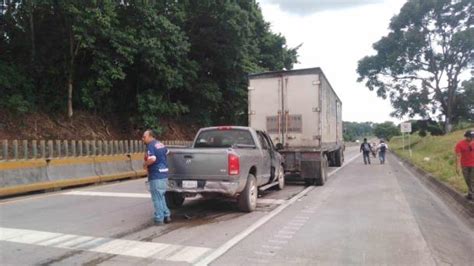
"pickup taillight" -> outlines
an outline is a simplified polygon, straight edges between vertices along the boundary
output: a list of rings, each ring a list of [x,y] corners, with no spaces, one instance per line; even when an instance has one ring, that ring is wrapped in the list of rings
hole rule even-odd
[[[239,175],[240,173],[240,159],[238,155],[230,153],[232,154],[228,154],[228,174],[231,175]]]

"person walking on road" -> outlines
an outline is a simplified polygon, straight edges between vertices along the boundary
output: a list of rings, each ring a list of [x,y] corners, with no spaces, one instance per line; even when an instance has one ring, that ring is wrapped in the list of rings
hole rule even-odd
[[[473,201],[474,195],[474,145],[473,141],[474,135],[474,130],[467,130],[464,135],[465,139],[458,142],[455,148],[456,158],[456,172],[459,176],[459,169],[461,169],[466,183],[468,188],[468,193],[466,197],[468,200]]]
[[[165,196],[167,185],[168,170],[167,159],[168,149],[160,142],[156,140],[157,135],[155,131],[151,130],[146,130],[143,135],[143,141],[147,146],[143,168],[147,170],[148,176],[149,187],[155,212],[154,217],[155,224],[158,225],[171,222],[170,213],[166,203]]]
[[[380,140],[380,144],[377,146],[376,151],[378,151],[379,155],[380,164],[384,164],[385,162],[385,157],[387,149],[388,151],[388,146],[385,142],[384,140]]]
[[[370,159],[370,154],[372,150],[372,149],[371,145],[367,142],[367,138],[364,138],[364,142],[361,144],[360,148],[360,152],[363,152],[363,156],[364,162],[365,165],[370,164],[371,164]]]

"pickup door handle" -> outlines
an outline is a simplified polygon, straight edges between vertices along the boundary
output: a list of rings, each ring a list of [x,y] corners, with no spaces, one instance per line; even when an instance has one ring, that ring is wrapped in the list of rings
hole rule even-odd
[[[193,159],[193,156],[191,155],[185,155],[184,158],[187,159]]]

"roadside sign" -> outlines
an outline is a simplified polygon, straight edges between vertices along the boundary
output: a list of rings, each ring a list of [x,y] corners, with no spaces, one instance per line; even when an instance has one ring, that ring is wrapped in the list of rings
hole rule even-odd
[[[400,124],[400,128],[402,133],[411,133],[412,131],[412,126],[410,122],[405,122],[407,123],[402,123]]]

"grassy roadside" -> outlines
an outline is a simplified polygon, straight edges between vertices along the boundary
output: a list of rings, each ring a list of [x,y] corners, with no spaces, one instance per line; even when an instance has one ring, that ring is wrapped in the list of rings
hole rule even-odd
[[[462,175],[457,175],[455,171],[455,159],[454,148],[457,142],[465,137],[462,136],[466,130],[460,130],[444,136],[427,136],[422,138],[416,134],[411,135],[411,142],[412,154],[411,158],[408,149],[408,139],[405,135],[405,150],[403,150],[403,141],[401,136],[392,138],[389,143],[390,149],[401,157],[410,160],[413,164],[430,173],[439,180],[453,188],[459,192],[463,193],[467,193],[467,187],[463,178]]]

